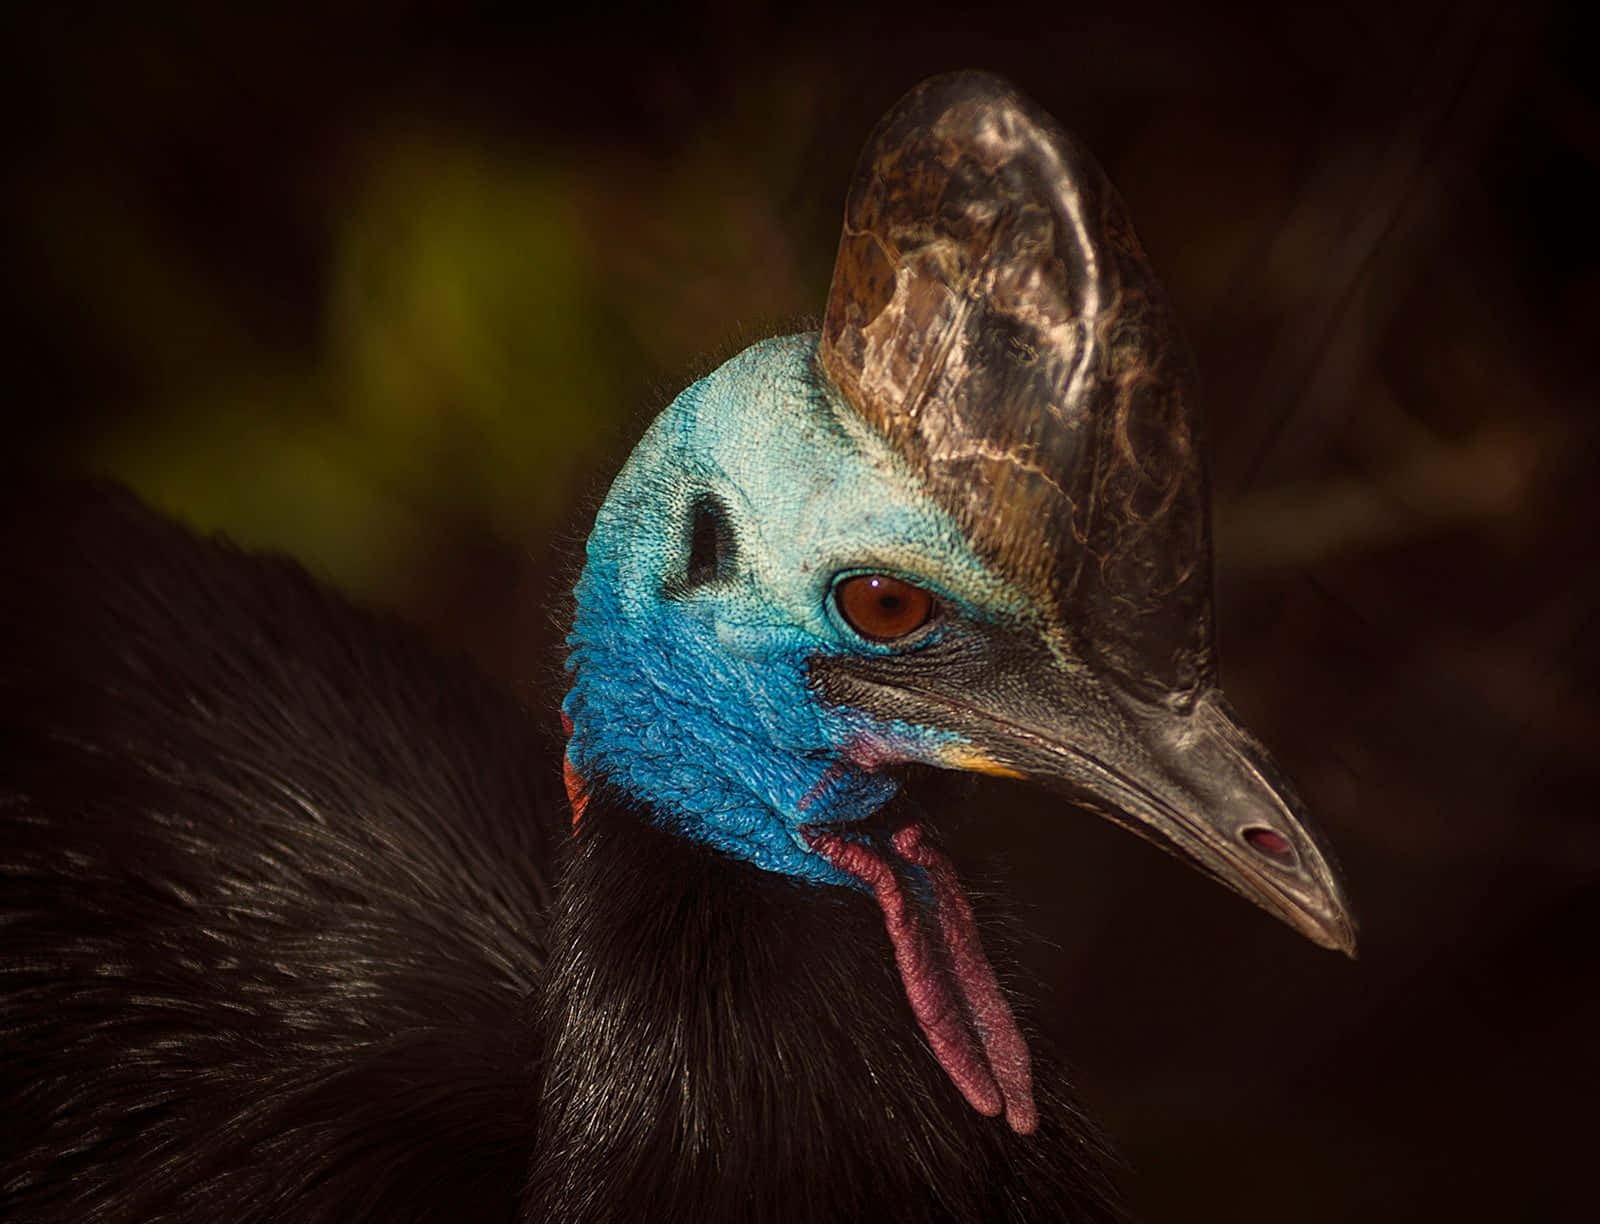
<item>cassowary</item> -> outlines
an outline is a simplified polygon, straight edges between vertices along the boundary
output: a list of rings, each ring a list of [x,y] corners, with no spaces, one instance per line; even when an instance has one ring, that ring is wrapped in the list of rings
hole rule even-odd
[[[1176,851],[1325,946],[1351,950],[1354,930],[1334,870],[1264,748],[1238,724],[1216,686],[1204,446],[1186,356],[1120,202],[1088,155],[1047,117],[993,77],[960,73],[916,88],[878,126],[855,174],[822,331],[756,344],[680,395],[648,430],[599,509],[574,597],[564,763],[552,764],[524,711],[461,663],[321,588],[292,564],[197,538],[115,493],[13,488],[0,556],[0,870],[4,877],[0,1216],[11,1221],[651,1221],[1111,1219],[1119,1215],[1103,1148],[1067,1095],[1056,1059],[1022,1032],[914,780],[953,770],[1031,779]]]

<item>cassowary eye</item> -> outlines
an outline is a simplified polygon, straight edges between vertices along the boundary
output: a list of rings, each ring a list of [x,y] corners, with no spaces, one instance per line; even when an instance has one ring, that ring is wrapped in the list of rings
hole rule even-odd
[[[928,623],[934,612],[934,599],[925,589],[884,574],[866,574],[849,578],[836,586],[835,599],[840,614],[855,631],[870,640],[887,642],[905,638]]]

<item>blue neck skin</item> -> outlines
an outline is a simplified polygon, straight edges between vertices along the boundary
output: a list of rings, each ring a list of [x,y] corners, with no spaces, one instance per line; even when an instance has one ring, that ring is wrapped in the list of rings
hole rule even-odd
[[[643,800],[672,828],[764,869],[819,883],[854,884],[808,847],[802,828],[864,820],[897,793],[898,783],[879,767],[898,760],[943,763],[960,742],[947,733],[903,723],[886,723],[822,703],[806,683],[807,661],[821,653],[884,653],[853,634],[831,605],[831,585],[840,572],[885,571],[915,579],[970,616],[1015,609],[1018,598],[980,563],[951,519],[927,499],[900,458],[839,402],[814,371],[815,335],[801,335],[757,344],[681,394],[653,425],[619,475],[596,519],[577,596],[567,666],[574,680],[563,708],[574,725],[567,754],[581,776],[600,777]],[[694,504],[709,495],[725,507],[733,541],[724,574],[699,586],[685,586]]]

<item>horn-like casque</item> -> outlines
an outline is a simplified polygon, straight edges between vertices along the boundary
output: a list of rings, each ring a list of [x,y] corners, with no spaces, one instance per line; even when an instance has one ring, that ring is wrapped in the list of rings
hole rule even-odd
[[[863,151],[851,186],[820,346],[820,365],[850,405],[908,459],[988,562],[1051,612],[1060,633],[1076,625],[1080,658],[1086,651],[1143,694],[1181,701],[1213,680],[1209,498],[1192,364],[1122,202],[1093,158],[1051,119],[997,77],[967,72],[933,78],[912,91],[881,121]]]

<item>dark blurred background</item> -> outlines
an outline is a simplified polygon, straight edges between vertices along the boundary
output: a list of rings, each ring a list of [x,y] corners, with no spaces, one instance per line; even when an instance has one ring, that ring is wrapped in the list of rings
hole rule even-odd
[[[1596,1077],[1600,739],[1595,391],[1600,108],[1576,8],[1374,3],[1257,13],[1186,3],[903,8],[717,5],[696,12],[347,1],[316,6],[13,4],[1,18],[12,151],[3,165],[9,458],[114,475],[193,524],[291,553],[360,599],[394,607],[553,716],[565,595],[594,503],[631,439],[675,390],[753,338],[814,323],[824,300],[847,175],[871,123],[904,89],[933,72],[967,65],[1001,71],[1087,140],[1120,186],[1198,352],[1214,423],[1223,673],[1236,705],[1280,755],[1342,855],[1364,930],[1358,963],[1327,954],[1126,835],[999,786],[980,790],[958,837],[1038,938],[1020,951],[1042,999],[1032,1016],[1070,1051],[1083,1095],[1128,1157],[1133,1200],[1150,1221],[1589,1220]]]

